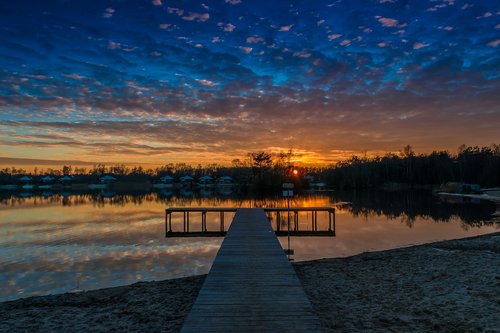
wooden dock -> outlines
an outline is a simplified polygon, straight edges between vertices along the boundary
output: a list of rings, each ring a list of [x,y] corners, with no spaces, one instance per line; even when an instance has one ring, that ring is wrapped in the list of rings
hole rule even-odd
[[[195,303],[185,321],[181,332],[324,332],[318,319],[295,273],[274,233],[263,209],[247,209],[237,209],[236,214]]]

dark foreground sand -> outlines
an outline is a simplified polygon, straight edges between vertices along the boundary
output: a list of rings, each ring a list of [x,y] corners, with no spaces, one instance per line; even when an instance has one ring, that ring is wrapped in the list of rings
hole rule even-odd
[[[379,252],[366,253],[348,258],[318,260],[293,264],[324,327],[330,332],[500,332],[500,232],[474,238],[448,241]],[[0,304],[0,332],[178,332],[203,283],[204,275],[158,282],[142,282],[128,286],[71,294],[29,298]]]

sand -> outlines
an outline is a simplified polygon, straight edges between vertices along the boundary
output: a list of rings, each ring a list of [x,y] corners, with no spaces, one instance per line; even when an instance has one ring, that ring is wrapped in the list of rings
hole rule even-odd
[[[324,326],[331,332],[500,332],[500,233],[496,233],[468,239],[448,241],[387,251],[367,253],[343,259],[329,259],[299,263],[294,266],[308,295]]]
[[[466,239],[441,242],[379,252],[366,253],[347,258],[325,259],[294,264],[297,273],[324,327],[330,332],[500,332],[500,233]],[[205,276],[196,276],[157,282],[142,282],[127,286],[78,293],[36,297],[0,303],[0,332],[178,332],[186,315],[194,302]]]

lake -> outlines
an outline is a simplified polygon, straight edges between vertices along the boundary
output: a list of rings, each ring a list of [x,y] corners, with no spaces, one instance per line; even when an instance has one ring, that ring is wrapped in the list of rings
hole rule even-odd
[[[223,239],[222,237],[187,237],[165,238],[165,208],[172,207],[286,207],[286,201],[280,198],[252,198],[236,195],[215,195],[211,193],[190,193],[182,195],[169,192],[121,195],[95,192],[83,193],[19,193],[1,192],[0,200],[0,301],[12,300],[24,297],[94,289],[128,284],[143,280],[160,280],[207,273]],[[291,237],[290,246],[294,251],[293,260],[299,261],[333,257],[345,257],[366,251],[381,250],[441,240],[472,236],[499,231],[500,222],[496,205],[488,202],[455,198],[443,199],[424,191],[416,192],[326,192],[296,196],[291,201],[291,206],[336,206],[336,237]],[[312,227],[310,212],[299,215],[300,227],[306,230]],[[328,215],[318,212],[318,229],[328,228]],[[208,228],[216,229],[220,227],[218,217],[210,215],[207,222]],[[174,228],[182,227],[182,213],[173,217]],[[192,228],[199,228],[199,218],[194,214],[191,219]],[[279,237],[283,247],[288,247],[288,237]],[[230,225],[230,216],[226,215],[225,230]],[[286,228],[286,216],[281,221],[281,228]]]

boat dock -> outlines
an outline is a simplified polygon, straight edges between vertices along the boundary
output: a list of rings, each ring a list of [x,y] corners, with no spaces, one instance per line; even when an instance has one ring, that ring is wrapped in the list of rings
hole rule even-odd
[[[215,259],[211,269],[193,306],[184,323],[181,332],[324,332],[293,268],[287,258],[263,209],[258,207],[237,209],[233,220]]]

